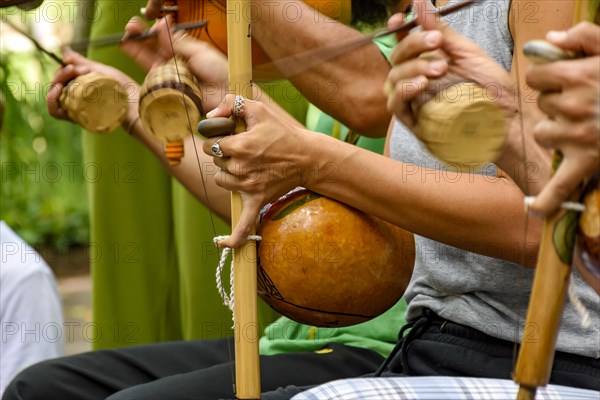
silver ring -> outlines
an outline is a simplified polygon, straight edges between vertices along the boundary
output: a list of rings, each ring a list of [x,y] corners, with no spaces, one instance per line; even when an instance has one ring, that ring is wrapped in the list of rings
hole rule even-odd
[[[236,95],[233,108],[233,115],[237,118],[238,118],[243,114],[244,110],[244,104],[245,100],[243,96],[239,95]]]
[[[210,150],[213,156],[217,158],[222,158],[224,155],[220,147],[219,143],[222,138],[223,137],[221,137],[214,142],[211,147]]]

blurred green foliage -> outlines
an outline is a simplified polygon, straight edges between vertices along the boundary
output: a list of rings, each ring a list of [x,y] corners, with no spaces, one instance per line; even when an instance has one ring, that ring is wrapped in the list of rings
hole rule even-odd
[[[89,239],[88,205],[85,190],[86,169],[82,160],[81,129],[76,125],[50,117],[46,109],[45,98],[54,72],[59,66],[43,54],[36,52],[12,52],[5,48],[0,48],[0,88],[4,101],[2,127],[0,131],[0,156],[1,164],[0,197],[0,217],[29,243],[40,246],[47,245],[60,249],[87,243]]]

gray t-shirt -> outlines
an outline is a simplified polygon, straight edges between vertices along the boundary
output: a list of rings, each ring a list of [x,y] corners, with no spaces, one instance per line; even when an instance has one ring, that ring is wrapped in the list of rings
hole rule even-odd
[[[440,243],[424,237],[416,236],[417,252],[413,277],[405,296],[408,303],[407,319],[413,319],[421,315],[423,308],[429,308],[442,317],[479,330],[491,336],[512,341],[522,336],[534,271],[514,263],[480,255]],[[457,31],[475,41],[498,63],[509,71],[512,62],[513,42],[508,26],[509,0],[481,0],[474,5],[447,17],[446,21]],[[574,271],[573,280],[578,296],[591,314],[591,327],[582,328],[581,319],[570,302],[566,305],[557,345],[558,350],[597,358],[600,354],[599,314],[600,304],[599,296]],[[421,167],[440,169],[440,176],[423,175],[423,179],[438,179],[446,174],[452,179],[457,179],[456,172],[446,172],[443,164],[431,155],[417,139],[400,122],[396,122],[390,142],[392,158]],[[528,326],[525,330],[526,338],[533,338],[540,333],[535,327]],[[479,173],[488,175],[495,180],[495,167],[490,165]],[[467,174],[459,179],[469,181]],[[493,248],[494,244],[481,244]]]

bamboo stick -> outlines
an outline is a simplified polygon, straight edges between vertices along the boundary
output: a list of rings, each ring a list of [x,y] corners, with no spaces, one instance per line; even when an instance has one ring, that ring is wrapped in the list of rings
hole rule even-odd
[[[234,260],[234,289],[235,297],[234,312],[235,320],[234,333],[235,337],[236,387],[236,399],[259,399],[261,394],[258,343],[259,335],[257,317],[257,286],[256,241],[247,241],[235,251]],[[229,68],[229,91],[248,99],[252,99],[252,63],[250,25],[250,0],[227,0],[227,25]],[[242,210],[242,202],[239,193],[231,193],[232,227],[237,226]],[[242,121],[238,121],[236,132],[244,131],[245,127]]]
[[[519,353],[514,375],[514,380],[520,385],[516,400],[534,400],[537,388],[549,383],[554,358],[556,342],[565,304],[571,269],[571,264],[577,229],[577,215],[572,211],[561,210],[545,218],[539,253],[522,343]],[[577,0],[574,23],[585,20],[593,20],[592,10],[587,7],[588,1]],[[553,171],[559,166],[561,157],[559,152],[555,152]],[[572,195],[571,199],[578,200],[581,190],[581,185]]]
[[[515,371],[515,381],[519,383],[520,388],[517,400],[529,400],[534,399],[537,387],[545,386],[549,381],[554,357],[556,341],[561,321],[568,288],[571,269],[570,265],[574,243],[576,223],[570,223],[577,220],[575,212],[562,210],[545,219],[542,238],[522,343]]]

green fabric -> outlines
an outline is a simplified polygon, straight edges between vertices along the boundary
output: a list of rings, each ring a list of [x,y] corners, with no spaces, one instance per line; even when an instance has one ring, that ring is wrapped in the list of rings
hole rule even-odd
[[[405,322],[406,303],[402,298],[396,305],[386,312],[373,320],[357,325],[341,328],[317,328],[297,323],[285,317],[280,318],[265,330],[265,335],[259,340],[260,352],[264,355],[303,351],[314,351],[331,342],[342,343],[348,345],[371,349],[385,356],[392,350],[397,340],[397,335],[400,328]],[[338,136],[341,140],[345,140],[349,130],[310,103],[305,126],[310,130]],[[382,154],[385,144],[385,138],[369,138],[361,136],[356,145]],[[396,42],[393,36],[374,41],[388,59]]]
[[[158,161],[137,141],[119,130],[103,137],[85,132],[83,140],[91,219],[91,254],[93,289],[93,316],[96,329],[92,342],[95,349],[111,348],[170,340],[215,338],[231,334],[231,316],[222,305],[215,287],[214,271],[219,259],[212,244],[213,232],[209,211],[189,194],[184,188],[168,175]],[[260,340],[261,354],[318,349],[324,342],[335,341],[373,349],[382,354],[388,353],[403,319],[405,305],[401,302],[377,319],[353,327],[332,329],[315,329],[282,317],[266,329],[266,336]],[[116,0],[100,0],[92,30],[92,38],[121,32],[131,15],[145,5],[146,0],[123,2]],[[260,86],[299,120],[305,121],[308,104],[288,82],[273,82]],[[141,81],[144,74],[117,48],[99,48],[90,50],[90,58],[116,67]],[[333,122],[329,117],[323,118],[314,106],[309,113],[315,113],[318,123],[308,126],[326,133],[332,130]],[[262,304],[259,313],[259,325],[265,326],[275,319],[276,313]],[[382,140],[361,138],[358,145],[378,151],[383,148]],[[213,216],[217,234],[225,234],[231,231],[225,222]],[[340,127],[343,135],[348,129]]]
[[[213,230],[208,211],[170,176],[145,147],[122,131],[101,136],[85,132],[83,136],[84,152],[91,220],[91,256],[93,288],[92,301],[93,318],[96,330],[89,335],[95,350],[171,340],[216,338],[231,334],[231,315],[222,304],[217,292],[214,274],[219,259],[212,244]],[[146,0],[124,2],[116,0],[100,0],[92,28],[92,38],[123,32],[125,24],[134,13],[146,4]],[[144,75],[125,54],[116,47],[91,49],[88,57],[120,69],[141,81]],[[264,327],[278,315],[264,304],[259,309],[259,324]],[[217,235],[230,233],[230,228],[227,224],[215,217]],[[299,113],[305,112],[306,107],[299,102],[295,106]]]
[[[94,322],[102,332],[92,345],[95,349],[116,347],[182,338],[181,317],[177,307],[179,300],[177,257],[173,243],[174,223],[171,211],[171,180],[162,167],[142,145],[120,130],[107,135],[96,135],[85,132],[83,138],[85,166],[98,166],[102,174],[99,180],[87,180],[90,206],[92,251],[97,247],[99,255],[91,257],[93,289],[92,305]],[[98,1],[97,18],[92,27],[92,37],[99,37],[112,33],[122,32],[129,15],[119,10],[119,1]],[[133,63],[117,48],[95,48],[90,51],[89,58],[112,65],[137,78],[143,77],[141,72],[133,67]],[[142,7],[145,1],[138,1],[136,6]]]
[[[404,300],[400,300],[396,305],[378,317],[364,323],[348,327],[338,328],[317,328],[306,325],[300,324],[286,317],[281,317],[267,328],[259,343],[261,355],[271,355],[285,353],[317,350],[332,342],[341,343],[352,346],[374,350],[385,357],[390,353],[397,341],[399,330],[405,322],[404,316],[406,311],[406,304]]]

